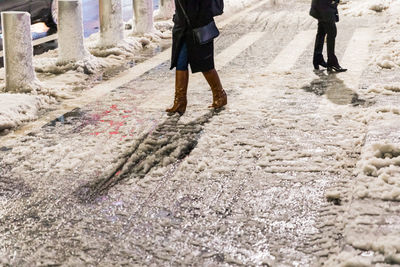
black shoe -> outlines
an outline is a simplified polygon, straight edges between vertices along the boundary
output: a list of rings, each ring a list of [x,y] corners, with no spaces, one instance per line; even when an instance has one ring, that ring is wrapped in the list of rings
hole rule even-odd
[[[339,65],[335,65],[337,66],[328,66],[327,68],[328,72],[333,72],[331,71],[340,72],[345,72],[348,70],[344,68],[343,68]]]
[[[322,54],[318,54],[320,55],[314,55],[313,63],[314,67],[315,70],[319,70],[319,66],[321,66],[325,68],[327,68],[327,64],[324,59]]]
[[[337,57],[334,55],[330,56],[328,56],[327,70],[330,72],[334,71],[337,72],[345,72],[348,70],[343,68],[339,65]]]

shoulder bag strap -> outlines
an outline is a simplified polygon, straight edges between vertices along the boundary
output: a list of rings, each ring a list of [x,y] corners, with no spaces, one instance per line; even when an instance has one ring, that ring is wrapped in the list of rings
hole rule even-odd
[[[192,28],[189,17],[188,16],[185,10],[182,5],[180,0],[177,0],[178,3],[184,15],[189,27]]]

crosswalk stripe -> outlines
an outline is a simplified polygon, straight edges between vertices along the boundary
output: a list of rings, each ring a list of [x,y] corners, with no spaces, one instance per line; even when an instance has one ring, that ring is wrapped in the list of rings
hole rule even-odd
[[[310,43],[314,40],[315,31],[303,31],[296,35],[294,39],[285,47],[268,67],[267,70],[269,72],[283,72],[288,71],[294,66],[298,59],[307,48]]]
[[[342,79],[347,87],[357,90],[359,85],[359,80],[364,70],[368,60],[369,56],[369,44],[373,36],[373,30],[369,28],[357,28],[354,33],[347,47],[344,55],[341,64],[344,68],[350,68],[347,72],[339,75],[340,79]]]
[[[266,68],[258,71],[258,82],[262,82],[263,86],[252,87],[252,90],[242,90],[241,95],[242,99],[246,97],[246,101],[240,100],[235,103],[235,107],[242,107],[248,110],[251,109],[257,109],[262,108],[265,103],[264,100],[270,99],[272,95],[277,89],[276,85],[281,85],[287,83],[287,77],[281,73],[283,72],[290,71],[295,65],[300,57],[307,49],[309,44],[313,41],[315,33],[314,31],[301,31],[292,39]],[[248,101],[254,101],[249,107]]]
[[[225,66],[234,59],[239,56],[242,52],[253,44],[258,40],[264,35],[265,35],[265,32],[252,32],[243,36],[237,41],[229,47],[227,48],[216,57],[216,69],[218,70],[224,67]]]

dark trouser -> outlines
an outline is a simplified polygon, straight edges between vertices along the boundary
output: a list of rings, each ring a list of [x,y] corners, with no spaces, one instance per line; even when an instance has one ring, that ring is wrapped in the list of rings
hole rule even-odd
[[[336,22],[327,22],[319,21],[318,24],[318,30],[315,43],[314,55],[314,59],[315,58],[319,56],[322,55],[325,38],[326,36],[327,38],[327,45],[328,63],[330,62],[334,62],[337,60],[335,54],[335,41],[337,34]]]

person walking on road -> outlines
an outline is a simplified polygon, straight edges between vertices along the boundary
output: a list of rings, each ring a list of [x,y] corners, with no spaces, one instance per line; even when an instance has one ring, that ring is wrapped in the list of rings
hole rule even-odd
[[[192,73],[202,72],[212,90],[213,100],[212,104],[209,108],[219,109],[227,104],[227,96],[223,88],[214,65],[214,45],[213,40],[219,33],[214,22],[214,14],[212,8],[212,0],[175,0],[176,11],[173,20],[174,24],[173,31],[173,39],[171,63],[171,69],[176,68],[175,97],[173,107],[166,110],[169,113],[178,113],[181,115],[186,111],[187,101],[187,94],[189,75],[188,66],[190,65]],[[197,35],[195,34],[200,28],[201,33]]]
[[[340,1],[341,0],[312,0],[310,15],[318,20],[318,31],[316,37],[314,52],[313,63],[315,69],[318,70],[320,66],[324,67],[328,69],[328,71],[344,72],[348,70],[343,68],[339,64],[338,60],[335,54],[335,39],[337,35],[337,31],[336,22],[339,22],[339,16],[337,7]],[[325,40],[325,36],[327,39],[327,46],[328,62],[326,63],[323,57],[323,48]]]

